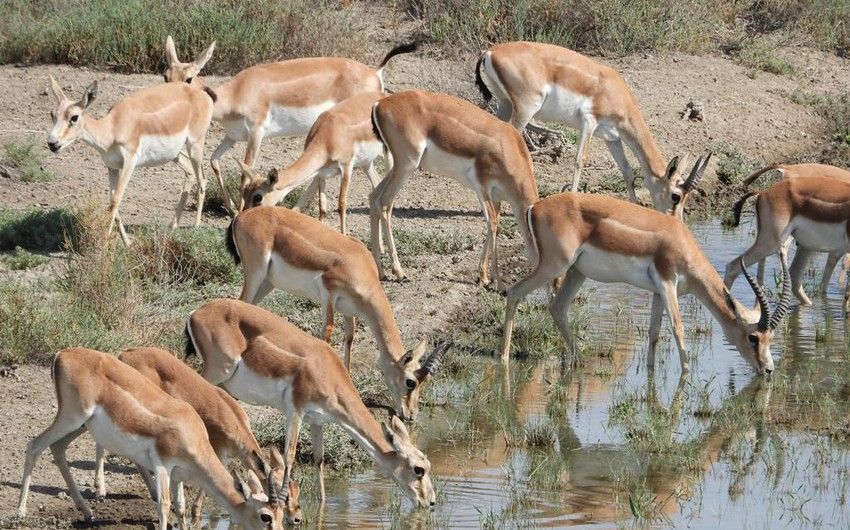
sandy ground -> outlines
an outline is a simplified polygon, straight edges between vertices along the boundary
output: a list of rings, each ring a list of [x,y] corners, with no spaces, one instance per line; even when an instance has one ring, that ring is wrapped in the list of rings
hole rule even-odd
[[[850,72],[850,61],[802,48],[783,51],[795,66],[796,73],[788,78],[762,73],[752,80],[745,69],[721,57],[695,57],[683,55],[641,55],[608,62],[621,70],[633,89],[664,155],[698,153],[721,142],[737,145],[749,155],[771,162],[788,160],[817,151],[824,141],[820,120],[810,107],[791,102],[791,92],[819,93],[846,90]],[[119,75],[63,66],[16,67],[3,65],[0,69],[0,117],[0,142],[31,135],[43,144],[54,100],[46,90],[48,73],[56,76],[68,94],[78,94],[95,78],[100,84],[98,97],[90,111],[102,116],[117,99],[135,90],[161,82],[159,75]],[[422,256],[404,259],[411,282],[385,284],[406,343],[428,336],[436,336],[449,325],[454,310],[481,290],[475,282],[479,247],[453,256]],[[47,367],[23,366],[13,376],[0,379],[0,517],[13,513],[17,500],[25,442],[47,426],[56,407]],[[97,153],[80,142],[57,155],[48,154],[44,167],[56,176],[50,183],[26,183],[0,177],[0,208],[75,206],[93,198],[105,204],[107,188],[106,173]],[[482,218],[474,194],[449,179],[419,173],[410,179],[396,201],[396,228],[483,234]],[[445,57],[427,47],[422,53],[395,58],[384,75],[390,90],[417,88],[445,92],[479,101],[473,82],[475,56]],[[182,183],[183,173],[175,166],[137,169],[122,204],[122,218],[128,226],[168,222]],[[94,506],[98,518],[123,529],[148,524],[155,512],[139,479],[121,464],[114,464],[107,476],[110,497]],[[30,502],[30,513],[41,518],[35,527],[53,526],[51,520],[74,521],[78,518],[56,467],[49,464],[50,456],[45,454],[36,471]],[[303,139],[265,140],[257,169],[286,166],[298,156]],[[535,160],[536,177],[542,187],[559,188],[571,172],[573,149],[558,161]],[[70,455],[82,488],[91,496],[93,446],[86,435],[71,448]],[[352,183],[350,217],[354,233],[366,234],[368,182],[358,174]],[[372,29],[376,36],[373,54],[376,60],[413,28],[411,23],[383,22]],[[603,143],[594,140],[585,177],[592,180],[617,170]],[[503,244],[506,273],[513,279],[524,265],[516,253],[519,240]],[[373,350],[366,333],[361,332],[356,343],[356,363],[370,363]],[[691,99],[702,104],[706,120],[695,122],[680,119],[680,113]],[[214,124],[207,143],[208,155],[221,139],[221,128]],[[206,217],[204,223],[219,226],[226,224],[221,217]],[[241,156],[245,147],[242,143],[228,155]],[[222,79],[211,77],[207,82],[214,88]],[[715,178],[711,167],[706,179],[707,186]],[[235,171],[235,163],[228,159],[225,164]],[[338,220],[332,214],[330,224],[337,227]],[[329,187],[334,205],[334,181]],[[183,217],[186,226],[192,213]]]

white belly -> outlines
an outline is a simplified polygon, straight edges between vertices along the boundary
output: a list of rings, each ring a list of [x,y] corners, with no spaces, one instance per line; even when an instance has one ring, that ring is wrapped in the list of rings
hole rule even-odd
[[[479,187],[476,172],[474,158],[468,158],[456,155],[442,149],[427,139],[420,162],[420,167],[425,170],[438,175],[454,178],[462,184],[472,189],[477,191]]]
[[[307,298],[316,303],[321,303],[325,295],[326,291],[321,278],[321,271],[307,270],[294,267],[279,256],[273,253],[267,279],[278,289]]]
[[[285,409],[284,404],[291,399],[292,383],[292,377],[275,379],[262,376],[251,370],[241,358],[231,378],[220,385],[237,399],[251,404],[269,406],[281,410]]]
[[[561,123],[577,130],[581,129],[583,116],[593,113],[593,106],[591,98],[570,91],[558,85],[547,85],[544,98],[543,104],[534,117],[540,121]],[[599,120],[594,135],[607,141],[619,138],[618,130],[614,124],[605,120]]]
[[[587,278],[606,283],[625,283],[654,292],[656,291],[656,285],[651,275],[654,274],[654,266],[652,257],[640,256],[626,256],[609,252],[585,243],[581,248],[579,257],[574,265]]]
[[[269,110],[264,125],[264,137],[300,135],[305,135],[309,132],[319,115],[335,105],[335,101],[327,101],[317,105],[302,107],[288,107],[272,105]]]
[[[842,250],[846,251],[850,249],[846,235],[846,223],[826,223],[816,222],[800,216],[797,216],[792,222],[791,233],[796,240],[803,246],[811,250],[828,251]]]
[[[144,468],[152,470],[155,466],[151,456],[155,453],[155,439],[122,431],[112,420],[102,407],[97,406],[93,414],[86,422],[86,426],[97,443],[103,446],[108,451],[122,456],[131,460]]]
[[[376,141],[369,141],[365,142],[356,142],[354,146],[354,154],[353,167],[366,167],[371,164],[373,160],[382,155],[383,151],[383,143]]]
[[[156,166],[165,164],[176,159],[181,150],[185,147],[188,135],[187,130],[179,134],[171,136],[141,136],[137,153],[137,166]]]

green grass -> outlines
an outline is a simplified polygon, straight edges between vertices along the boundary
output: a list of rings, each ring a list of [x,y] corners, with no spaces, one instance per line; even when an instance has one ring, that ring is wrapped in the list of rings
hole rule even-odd
[[[713,147],[712,151],[718,155],[717,176],[719,181],[726,186],[737,186],[743,179],[762,166],[762,162],[749,156],[740,147],[730,144],[720,144]]]
[[[12,250],[18,247],[31,251],[42,251],[47,252],[60,250],[67,235],[72,238],[77,229],[76,216],[66,209],[42,210],[31,208],[26,210],[0,210],[0,251]]]
[[[52,180],[55,175],[43,169],[44,149],[41,144],[37,143],[31,138],[24,139],[15,139],[7,141],[4,145],[5,153],[5,161],[11,166],[19,171],[21,175],[21,180],[25,182],[48,182]]]
[[[48,258],[37,254],[34,254],[20,247],[16,247],[13,252],[0,255],[0,260],[8,269],[17,271],[31,269],[39,266],[48,262]]]
[[[741,65],[756,71],[762,71],[779,75],[789,75],[794,73],[794,69],[790,62],[783,58],[777,55],[776,45],[771,41],[765,38],[749,40],[736,54],[736,59]]]
[[[253,64],[284,58],[333,55],[360,56],[367,38],[350,10],[336,8],[333,2],[250,0],[239,2],[224,0],[178,3],[166,0],[85,0],[74,2],[8,0],[3,7],[4,15],[0,21],[0,62],[32,64],[68,64],[99,68],[109,68],[124,72],[160,72],[164,67],[164,40],[169,33],[175,37],[179,57],[185,61],[191,60],[214,40],[218,41],[216,51],[205,71],[209,74],[231,74]]]
[[[454,254],[459,252],[472,250],[478,241],[477,237],[456,231],[416,231],[400,229],[394,229],[394,235],[395,241],[400,255],[414,256],[416,255],[437,254],[441,255]]]

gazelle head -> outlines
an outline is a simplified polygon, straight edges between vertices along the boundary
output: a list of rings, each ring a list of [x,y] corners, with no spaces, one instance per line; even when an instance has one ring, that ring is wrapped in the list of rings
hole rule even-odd
[[[270,494],[267,499],[259,499],[252,495],[248,485],[237,476],[234,484],[237,491],[243,498],[244,503],[238,506],[232,523],[240,525],[247,530],[281,530],[285,527],[283,523],[284,515],[284,504],[279,497]]]
[[[392,391],[396,408],[400,413],[402,420],[414,420],[418,413],[419,397],[422,386],[439,368],[444,354],[447,349],[447,345],[438,345],[423,362],[419,363],[427,349],[427,343],[423,340],[413,349],[407,352],[397,367],[399,373],[392,382],[388,381],[388,385]]]
[[[167,67],[163,74],[164,80],[170,82],[200,83],[198,76],[205,65],[211,58],[215,48],[216,42],[214,41],[192,62],[186,63],[180,62],[177,56],[176,50],[173,38],[169,35],[166,40],[165,46],[168,63]]]
[[[427,457],[414,445],[404,424],[398,416],[392,416],[390,425],[382,423],[385,439],[393,447],[394,451],[384,463],[385,470],[389,472],[408,498],[420,507],[433,507],[436,503],[436,494],[433,487],[430,475],[431,464]]]
[[[92,82],[85,90],[81,99],[77,101],[73,101],[68,98],[52,74],[49,78],[50,89],[57,101],[56,109],[51,112],[52,126],[47,139],[48,146],[53,153],[58,152],[75,141],[81,135],[85,128],[85,109],[96,99],[98,85],[96,81]]]
[[[284,484],[285,464],[284,459],[275,445],[271,445],[269,450],[270,454],[271,468],[267,479],[266,492],[269,498],[276,498],[283,506],[285,519],[288,524],[295,525],[300,524],[303,519],[302,510],[300,504],[300,487],[297,481],[290,479],[289,484]]]
[[[791,281],[784,249],[780,249],[780,257],[782,272],[782,289],[775,309],[771,314],[765,291],[749,273],[741,260],[741,267],[745,277],[755,294],[759,305],[758,318],[753,318],[753,313],[731,297],[731,293],[726,289],[727,303],[736,316],[737,325],[733,328],[724,330],[728,339],[733,343],[745,359],[761,374],[769,375],[775,369],[770,347],[775,331],[787,312],[789,307],[791,294]]]
[[[241,170],[241,198],[239,207],[239,211],[259,206],[274,206],[283,199],[286,195],[280,196],[277,200],[268,199],[267,195],[274,190],[279,180],[279,173],[277,169],[271,169],[265,178],[237,158],[236,160]]]
[[[668,187],[667,194],[672,205],[671,209],[667,211],[682,221],[684,213],[684,207],[687,199],[694,192],[699,190],[699,184],[704,174],[706,168],[713,154],[709,152],[707,155],[700,156],[695,163],[687,177],[684,177],[684,169],[687,165],[689,157],[685,156],[682,161],[676,163],[676,171],[668,181]]]

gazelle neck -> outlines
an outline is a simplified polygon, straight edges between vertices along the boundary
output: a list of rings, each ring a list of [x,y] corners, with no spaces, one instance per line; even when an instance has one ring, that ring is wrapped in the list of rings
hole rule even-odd
[[[687,280],[690,292],[710,311],[728,337],[730,330],[738,325],[738,320],[733,310],[728,306],[726,295],[726,289],[722,279],[718,273],[706,258],[702,255],[703,263],[696,269],[695,274],[690,274]]]
[[[114,143],[114,137],[111,124],[109,121],[109,115],[99,119],[89,115],[85,119],[85,123],[80,138],[81,140],[95,148],[101,155],[105,154]]]
[[[392,456],[396,454],[395,450],[385,437],[380,424],[363,403],[353,384],[349,383],[343,387],[337,396],[338,407],[334,410],[327,411],[352,438],[359,447],[368,453],[377,464],[386,469],[392,469]]]
[[[267,194],[268,200],[274,202],[266,202],[266,204],[276,204],[295,188],[313,179],[322,168],[327,164],[328,156],[324,149],[316,144],[310,143],[301,156],[290,166],[279,173],[279,179],[273,190]]]
[[[219,459],[213,453],[199,458],[193,471],[192,480],[196,481],[215,501],[218,505],[226,509],[232,515],[240,519],[244,516],[243,512],[246,505],[245,498],[233,487],[233,479]]]
[[[394,365],[399,365],[406,352],[390,304],[382,292],[377,295],[373,297],[371,305],[373,310],[365,319],[375,337],[382,359],[391,360]]]
[[[656,196],[662,193],[667,164],[643,116],[638,112],[628,118],[629,128],[621,130],[629,147],[633,150],[640,164],[645,184],[652,194],[653,202],[656,200]]]

